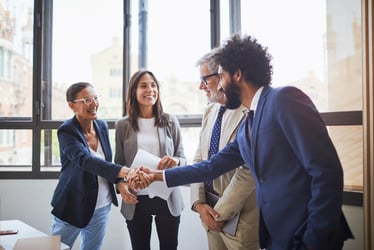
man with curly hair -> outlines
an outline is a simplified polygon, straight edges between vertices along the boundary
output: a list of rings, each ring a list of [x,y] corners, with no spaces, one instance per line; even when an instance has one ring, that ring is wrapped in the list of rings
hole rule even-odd
[[[149,175],[151,179],[164,181],[170,187],[214,178],[244,163],[248,166],[256,181],[257,201],[260,213],[259,228],[260,247],[273,250],[284,249],[342,249],[345,240],[353,237],[342,210],[343,182],[343,170],[335,148],[330,138],[325,124],[315,106],[308,96],[298,89],[290,86],[275,88],[271,87],[272,66],[270,62],[272,58],[267,49],[250,36],[233,35],[222,47],[215,57],[216,62],[220,65],[218,70],[220,82],[217,88],[227,96],[226,107],[233,109],[242,104],[249,110],[247,120],[241,124],[235,140],[208,160],[181,168],[155,172]],[[149,173],[149,169],[142,168]]]

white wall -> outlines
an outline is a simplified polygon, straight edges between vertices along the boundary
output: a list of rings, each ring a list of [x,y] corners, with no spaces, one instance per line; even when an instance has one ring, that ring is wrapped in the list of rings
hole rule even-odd
[[[50,213],[51,209],[50,202],[57,180],[0,180],[0,220],[19,219],[39,230],[50,235],[51,214]],[[179,250],[206,250],[207,246],[206,235],[201,225],[198,215],[190,210],[190,203],[189,188],[182,186],[182,191],[184,198],[186,207],[181,217],[181,222],[179,234]],[[131,246],[125,222],[119,211],[119,208],[113,206],[106,236],[104,243],[103,250],[111,250],[115,249],[126,250],[130,250]],[[356,239],[346,242],[344,250],[358,250],[363,249],[363,213],[362,208],[345,206],[343,209]],[[152,232],[152,250],[158,250],[158,242],[156,233]],[[73,249],[79,250],[78,241]]]
[[[0,219],[4,220],[19,219],[39,230],[50,235],[51,214],[50,213],[51,209],[50,202],[57,180],[0,180]],[[181,222],[179,234],[179,249],[184,250],[203,250],[207,249],[206,236],[199,219],[198,215],[190,210],[190,202],[189,189],[186,187],[181,187],[185,202],[186,207],[183,212],[181,218]],[[112,206],[112,209],[104,242],[103,250],[111,250],[116,249],[127,250],[131,250],[131,245],[125,221],[119,211],[119,207]],[[158,242],[155,230],[152,234],[152,249],[158,249]],[[74,250],[79,250],[79,241],[73,247]],[[118,199],[120,202],[120,195]]]

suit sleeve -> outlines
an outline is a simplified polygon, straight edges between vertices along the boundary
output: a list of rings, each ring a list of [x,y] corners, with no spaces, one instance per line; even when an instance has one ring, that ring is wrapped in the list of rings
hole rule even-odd
[[[126,165],[126,160],[125,160],[123,152],[124,152],[123,146],[124,134],[124,129],[123,122],[120,121],[122,120],[120,120],[116,122],[115,131],[115,152],[114,161],[115,163],[123,165],[123,166]]]
[[[236,140],[229,144],[223,149],[218,153],[212,156],[210,160],[206,160],[192,165],[188,165],[182,168],[176,168],[166,169],[164,173],[166,183],[168,187],[171,187],[194,183],[216,178],[221,175],[242,165],[244,162],[240,154],[238,146]]]
[[[118,174],[121,168],[121,166],[105,160],[93,156],[90,152],[88,148],[76,129],[71,126],[66,126],[62,125],[58,130],[58,138],[61,152],[64,156],[61,161],[71,161],[78,168],[80,168],[84,171],[101,176],[102,177],[113,183],[115,183]]]

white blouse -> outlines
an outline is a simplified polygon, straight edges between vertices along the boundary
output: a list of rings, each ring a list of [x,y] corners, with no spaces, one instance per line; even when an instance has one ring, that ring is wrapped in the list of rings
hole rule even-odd
[[[108,182],[106,179],[100,176],[97,176],[98,180],[98,191],[97,200],[96,204],[95,209],[98,209],[106,206],[109,205],[112,201],[109,189]],[[91,152],[95,157],[100,158],[105,160],[104,152],[103,152],[100,141],[98,143],[97,151],[95,151],[90,147]]]

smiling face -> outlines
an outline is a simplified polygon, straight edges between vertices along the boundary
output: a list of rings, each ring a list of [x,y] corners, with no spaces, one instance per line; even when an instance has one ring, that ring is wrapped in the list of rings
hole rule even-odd
[[[83,89],[76,95],[76,98],[74,99],[78,101],[71,101],[68,102],[69,106],[73,111],[80,122],[84,122],[91,121],[97,119],[97,111],[99,106],[99,102],[93,100],[98,97],[93,87],[87,87]],[[84,98],[93,98],[92,102],[88,105],[86,104],[85,103],[82,99],[86,99]]]
[[[224,93],[226,98],[226,107],[229,109],[234,109],[238,108],[241,104],[241,97],[240,93],[241,93],[239,88],[233,81],[233,79],[231,75],[226,71],[221,68],[223,67],[219,67],[218,71],[220,80],[219,79],[219,84],[218,88],[220,92]]]
[[[137,85],[136,92],[136,98],[140,108],[148,108],[153,106],[156,102],[158,98],[158,88],[157,84],[151,75],[147,73],[145,73],[145,74],[141,76]]]
[[[217,86],[218,88],[219,79],[216,75],[212,75],[217,72],[211,72],[208,67],[208,63],[204,63],[199,66],[200,75],[200,79],[205,78],[205,81],[203,80],[200,81],[199,89],[204,91],[207,97],[209,103],[219,103],[224,104],[225,102],[225,97],[223,93],[219,92]],[[207,78],[206,76],[211,76]]]

